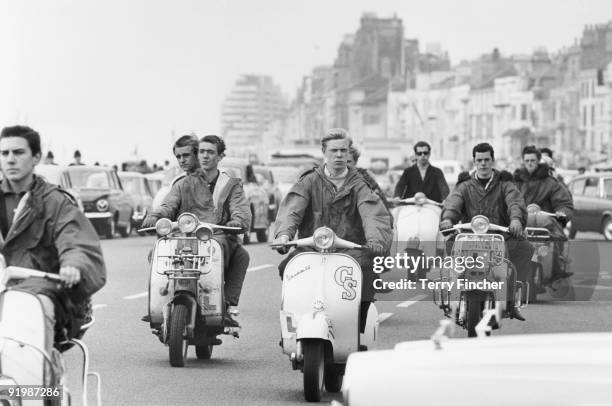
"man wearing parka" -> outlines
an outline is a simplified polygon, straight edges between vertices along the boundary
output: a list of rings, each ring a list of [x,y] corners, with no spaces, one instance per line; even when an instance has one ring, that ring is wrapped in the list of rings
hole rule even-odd
[[[522,151],[523,167],[516,170],[514,174],[514,181],[525,199],[526,205],[537,204],[541,210],[557,214],[556,218],[529,213],[527,227],[542,227],[548,229],[552,238],[555,242],[555,252],[553,256],[553,274],[555,278],[570,276],[565,270],[564,243],[568,239],[562,229],[566,223],[572,219],[574,209],[572,197],[567,187],[551,174],[550,167],[540,161],[542,157],[540,151],[534,146],[526,146]]]
[[[1,252],[8,265],[29,268],[60,275],[62,284],[41,279],[28,279],[11,287],[37,294],[44,309],[47,322],[47,342],[51,345],[67,338],[80,337],[80,327],[91,319],[91,296],[105,285],[106,271],[98,236],[90,222],[79,209],[71,195],[59,187],[48,183],[32,172],[41,159],[40,137],[37,132],[26,126],[5,127],[0,134],[0,161],[4,178],[0,184],[0,223],[1,235],[0,242]]]
[[[338,237],[364,246],[369,250],[341,250],[351,256],[359,263],[363,273],[363,278],[360,317],[360,331],[364,330],[368,307],[374,299],[374,282],[376,277],[373,271],[373,256],[382,256],[389,250],[392,239],[392,224],[390,215],[382,201],[354,168],[346,167],[351,141],[345,129],[330,129],[321,141],[325,159],[325,164],[306,172],[291,189],[281,204],[276,221],[275,243],[285,243],[291,240],[298,232],[301,237],[311,236],[317,228],[325,226],[333,230]],[[296,250],[278,265],[281,279],[286,265],[291,258],[302,250]],[[288,249],[279,249],[279,253],[286,253]]]
[[[492,224],[508,227],[511,237],[506,239],[506,243],[509,259],[515,266],[518,274],[512,276],[525,283],[530,260],[534,251],[533,246],[525,240],[523,229],[526,224],[527,215],[525,203],[519,191],[512,181],[512,175],[506,171],[498,171],[493,169],[494,157],[494,151],[492,146],[486,143],[482,143],[475,146],[473,150],[473,157],[476,169],[473,175],[463,171],[459,176],[457,184],[445,201],[441,216],[440,230],[448,229],[460,221],[469,222],[475,215],[485,215]],[[512,293],[514,289],[508,285],[510,317],[524,320],[518,308],[514,306]]]
[[[224,141],[215,135],[208,135],[200,139],[198,155],[200,167],[174,183],[170,191],[159,208],[148,215],[143,222],[143,228],[154,226],[159,217],[174,220],[181,214],[187,212],[194,214],[200,221],[232,227],[239,227],[242,233],[249,230],[252,218],[251,210],[240,180],[232,177],[226,172],[218,170],[219,161],[224,157],[225,145]],[[218,230],[213,237],[223,246],[225,275],[225,297],[229,316],[225,323],[231,326],[240,326],[230,315],[238,315],[238,304],[249,261],[249,254],[242,246],[237,233],[231,234]]]

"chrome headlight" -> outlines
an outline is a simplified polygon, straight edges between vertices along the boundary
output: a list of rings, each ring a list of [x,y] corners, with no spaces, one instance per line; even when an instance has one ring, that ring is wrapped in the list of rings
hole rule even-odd
[[[478,216],[474,216],[471,222],[471,227],[473,231],[477,234],[484,234],[488,231],[490,223],[487,217],[480,215],[476,215]]]
[[[96,203],[96,207],[98,211],[103,212],[108,211],[109,207],[109,203],[108,200],[104,199],[99,199]]]
[[[157,235],[165,236],[171,233],[173,227],[172,226],[172,222],[168,219],[164,218],[160,218],[162,219],[157,220],[155,227]]]
[[[329,228],[325,227],[317,228],[313,234],[313,238],[314,242],[316,248],[320,250],[325,250],[330,248],[333,244],[335,236],[334,232]]]
[[[202,241],[207,241],[211,239],[213,235],[213,231],[210,227],[202,225],[202,226],[198,227],[195,232],[196,238],[197,238]]]
[[[179,216],[177,221],[179,229],[183,233],[190,233],[194,232],[199,224],[199,221],[196,216],[190,213],[184,213]]]
[[[539,205],[532,203],[527,206],[527,210],[528,214],[536,214],[541,211],[541,209]]]
[[[426,195],[424,193],[420,192],[419,192],[414,195],[414,197],[415,203],[418,205],[422,205],[426,203],[427,199]]]

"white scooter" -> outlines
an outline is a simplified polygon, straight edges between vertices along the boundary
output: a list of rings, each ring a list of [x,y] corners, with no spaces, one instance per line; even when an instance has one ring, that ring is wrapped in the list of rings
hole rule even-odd
[[[68,406],[72,403],[69,389],[66,385],[67,377],[64,362],[59,351],[47,352],[50,343],[46,343],[45,320],[42,303],[37,295],[23,290],[6,288],[14,281],[32,278],[41,278],[60,283],[59,275],[21,267],[6,266],[4,257],[0,254],[0,405],[39,406]],[[89,377],[96,377],[96,403],[101,406],[101,381],[98,373],[89,371],[89,355],[87,347],[81,340],[75,338],[59,343],[63,350],[75,345],[83,351],[83,363],[81,379],[82,391],[81,405],[87,406],[88,387],[87,382]],[[93,320],[80,328],[83,333],[95,322]]]
[[[396,206],[392,211],[394,222],[394,236],[391,251],[392,256],[406,253],[411,256],[419,256],[423,253],[427,256],[432,257],[442,253],[444,249],[443,240],[439,231],[439,224],[442,207],[441,203],[428,199],[424,193],[418,192],[412,198],[388,200],[390,203]],[[419,269],[411,270],[408,278],[412,280],[425,278],[428,269],[423,266]]]
[[[333,231],[326,227],[319,227],[311,237],[295,240],[284,245],[272,244],[273,248],[288,246],[301,247],[314,247],[317,251],[300,253],[291,259],[286,266],[282,286],[282,298],[280,314],[282,351],[289,356],[294,370],[300,369],[303,373],[304,396],[307,401],[320,401],[323,387],[329,392],[338,392],[341,388],[345,365],[349,354],[365,346],[371,349],[375,343],[378,327],[378,313],[373,303],[369,306],[365,333],[359,335],[359,319],[361,298],[362,274],[360,266],[351,256],[341,253],[329,252],[335,248],[355,249],[364,247],[337,237]]]

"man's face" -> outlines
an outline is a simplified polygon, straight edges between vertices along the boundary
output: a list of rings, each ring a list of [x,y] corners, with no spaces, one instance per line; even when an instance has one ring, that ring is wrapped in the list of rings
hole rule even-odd
[[[474,163],[477,170],[477,175],[481,178],[485,179],[490,177],[492,173],[493,165],[493,161],[490,150],[485,152],[475,152]]]
[[[178,163],[181,169],[186,172],[190,172],[194,171],[197,167],[197,157],[193,150],[192,146],[187,146],[183,147],[177,147],[173,150]]]
[[[419,166],[425,166],[427,165],[429,161],[430,153],[429,148],[425,146],[421,147],[417,147],[416,150],[416,159]]]
[[[11,181],[16,182],[20,182],[33,173],[35,165],[39,164],[41,156],[39,152],[34,157],[26,139],[22,137],[6,137],[0,139],[0,166],[5,177]]]
[[[542,152],[542,156],[545,157],[551,158],[548,152]]]
[[[345,139],[337,139],[328,141],[326,147],[323,152],[325,157],[325,162],[327,166],[330,171],[338,172],[342,172],[347,166],[347,162],[349,154],[349,140]]]
[[[219,161],[224,157],[224,154],[218,154],[216,144],[211,143],[207,142],[200,142],[199,147],[198,157],[202,169],[208,171],[217,169]]]
[[[523,157],[523,164],[526,169],[530,174],[534,172],[537,169],[539,161],[536,154],[524,154]]]

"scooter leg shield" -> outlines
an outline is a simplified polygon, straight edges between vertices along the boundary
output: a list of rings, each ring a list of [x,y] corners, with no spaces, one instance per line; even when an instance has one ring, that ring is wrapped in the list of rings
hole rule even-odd
[[[303,315],[297,327],[296,336],[297,340],[313,338],[311,339],[320,339],[327,340],[333,343],[334,340],[333,331],[328,319],[324,314],[319,312],[314,314],[307,314]]]

